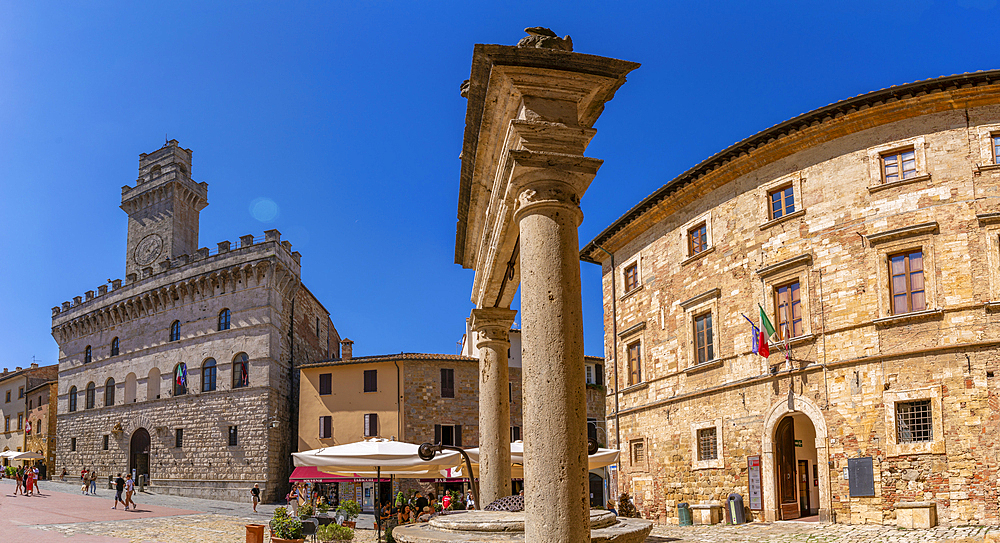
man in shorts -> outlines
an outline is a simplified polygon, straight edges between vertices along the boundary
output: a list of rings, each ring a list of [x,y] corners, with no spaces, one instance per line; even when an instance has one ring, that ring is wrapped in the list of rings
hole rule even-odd
[[[130,504],[133,511],[135,510],[136,505],[132,498],[134,491],[134,482],[130,473],[126,476],[125,487],[125,510],[129,510]]]
[[[120,473],[118,473],[115,480],[115,488],[116,492],[114,505],[112,509],[117,509],[117,504],[121,502],[127,511],[127,506],[125,502],[122,498],[122,494],[124,490],[125,486],[125,480],[122,478]]]

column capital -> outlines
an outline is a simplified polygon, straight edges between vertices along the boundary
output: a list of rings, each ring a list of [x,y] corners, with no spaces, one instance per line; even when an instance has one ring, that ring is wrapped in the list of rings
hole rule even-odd
[[[478,308],[472,310],[470,323],[473,330],[479,334],[480,338],[477,343],[477,347],[482,343],[493,341],[508,341],[508,333],[518,311],[509,309],[492,307],[494,308]]]

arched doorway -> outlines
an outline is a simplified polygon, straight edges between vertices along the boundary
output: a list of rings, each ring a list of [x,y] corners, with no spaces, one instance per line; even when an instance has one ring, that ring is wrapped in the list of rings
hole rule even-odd
[[[134,470],[136,479],[141,475],[145,475],[148,484],[149,478],[149,464],[150,442],[150,435],[146,429],[139,427],[133,434],[130,441],[130,471]]]
[[[762,469],[764,517],[767,521],[799,519],[831,522],[830,477],[827,428],[822,412],[816,405],[803,396],[792,394],[786,399],[772,406],[764,424]]]

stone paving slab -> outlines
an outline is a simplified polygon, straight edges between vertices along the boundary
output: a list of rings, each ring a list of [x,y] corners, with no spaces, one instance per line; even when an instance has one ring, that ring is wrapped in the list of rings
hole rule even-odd
[[[735,526],[722,525],[704,526],[655,526],[646,543],[687,542],[717,543],[862,543],[981,543],[987,532],[1000,533],[1000,526],[941,526],[926,530],[911,530],[899,529],[894,526],[868,525],[827,524],[796,522],[776,522],[772,523],[752,523]]]

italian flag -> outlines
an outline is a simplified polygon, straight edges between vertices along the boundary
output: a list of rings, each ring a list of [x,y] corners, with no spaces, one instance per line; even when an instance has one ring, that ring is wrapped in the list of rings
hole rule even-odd
[[[763,308],[758,303],[760,319],[760,330],[759,345],[758,347],[760,355],[766,358],[769,357],[770,351],[769,353],[768,339],[775,334],[775,330],[768,318]]]

